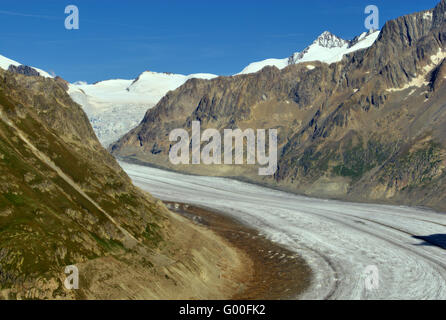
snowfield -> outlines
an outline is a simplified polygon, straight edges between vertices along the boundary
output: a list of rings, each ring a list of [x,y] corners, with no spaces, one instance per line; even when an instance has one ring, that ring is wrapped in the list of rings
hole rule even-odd
[[[422,209],[387,205],[349,203],[339,201],[308,198],[224,178],[191,176],[120,162],[121,165],[136,185],[162,199],[199,205],[217,210],[234,217],[240,221],[251,226],[270,239],[285,246],[303,257],[313,270],[312,284],[306,292],[297,298],[302,299],[446,299],[446,215]],[[377,266],[379,273],[379,287],[370,291],[366,285],[366,270],[367,266]]]
[[[143,118],[148,109],[154,107],[163,96],[170,90],[174,90],[191,78],[210,79],[215,78],[217,75],[207,74],[194,74],[186,76],[177,74],[161,73],[146,71],[141,74],[136,80],[128,80],[118,79],[103,81],[93,84],[81,83],[70,84],[68,93],[74,101],[81,105],[89,118],[94,130],[102,144],[106,147],[110,144],[116,141],[123,135],[138,125]]]

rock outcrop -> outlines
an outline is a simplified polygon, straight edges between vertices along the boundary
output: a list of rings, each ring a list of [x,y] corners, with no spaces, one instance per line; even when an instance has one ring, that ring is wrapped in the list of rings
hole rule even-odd
[[[16,66],[12,65],[10,65],[8,69],[8,71],[15,73],[21,74],[27,76],[40,76],[40,74],[38,71],[31,67],[23,65]]]

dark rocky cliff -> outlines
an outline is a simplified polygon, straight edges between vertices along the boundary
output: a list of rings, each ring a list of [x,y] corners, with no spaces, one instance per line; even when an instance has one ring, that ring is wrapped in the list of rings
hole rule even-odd
[[[22,65],[17,66],[11,65],[10,65],[8,69],[8,71],[15,73],[21,74],[27,76],[39,76],[40,74],[38,71],[28,66]]]

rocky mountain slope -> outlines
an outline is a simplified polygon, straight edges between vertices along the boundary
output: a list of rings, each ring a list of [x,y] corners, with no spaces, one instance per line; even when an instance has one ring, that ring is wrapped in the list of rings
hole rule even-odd
[[[171,214],[163,204],[135,187],[111,155],[100,145],[84,112],[66,93],[67,83],[59,78],[53,79],[36,76],[26,76],[17,72],[0,70],[0,299],[29,298],[102,298],[111,299],[134,298],[229,298],[241,281],[232,277],[231,272],[245,264],[240,255],[216,237]],[[74,264],[79,268],[79,290],[67,290],[64,285],[66,266]],[[227,272],[228,277],[220,278],[220,272]],[[221,259],[222,251],[228,261]]]
[[[176,90],[167,94],[153,109],[148,110],[141,124],[127,134],[110,148],[116,156],[176,170],[213,175],[233,176],[309,195],[364,201],[374,201],[429,206],[439,210],[446,210],[446,92],[445,88],[446,66],[446,1],[442,0],[434,9],[405,16],[387,22],[371,47],[344,55],[340,61],[331,64],[313,61],[293,64],[281,70],[276,67],[267,67],[256,73],[207,80],[192,79]],[[279,163],[277,172],[271,177],[259,177],[254,166],[216,166],[194,165],[173,166],[169,163],[168,154],[170,148],[169,133],[174,128],[190,129],[193,120],[200,120],[202,128],[278,129]]]

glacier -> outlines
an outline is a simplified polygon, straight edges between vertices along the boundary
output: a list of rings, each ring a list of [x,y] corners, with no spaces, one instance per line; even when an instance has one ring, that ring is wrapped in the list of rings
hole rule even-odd
[[[197,205],[229,216],[255,229],[262,235],[303,257],[313,272],[310,288],[296,299],[446,299],[446,215],[421,208],[348,202],[310,198],[263,187],[225,178],[186,175],[154,168],[120,162],[121,166],[137,186],[163,200]],[[372,290],[367,287],[366,276],[371,267],[378,269],[378,286]]]

